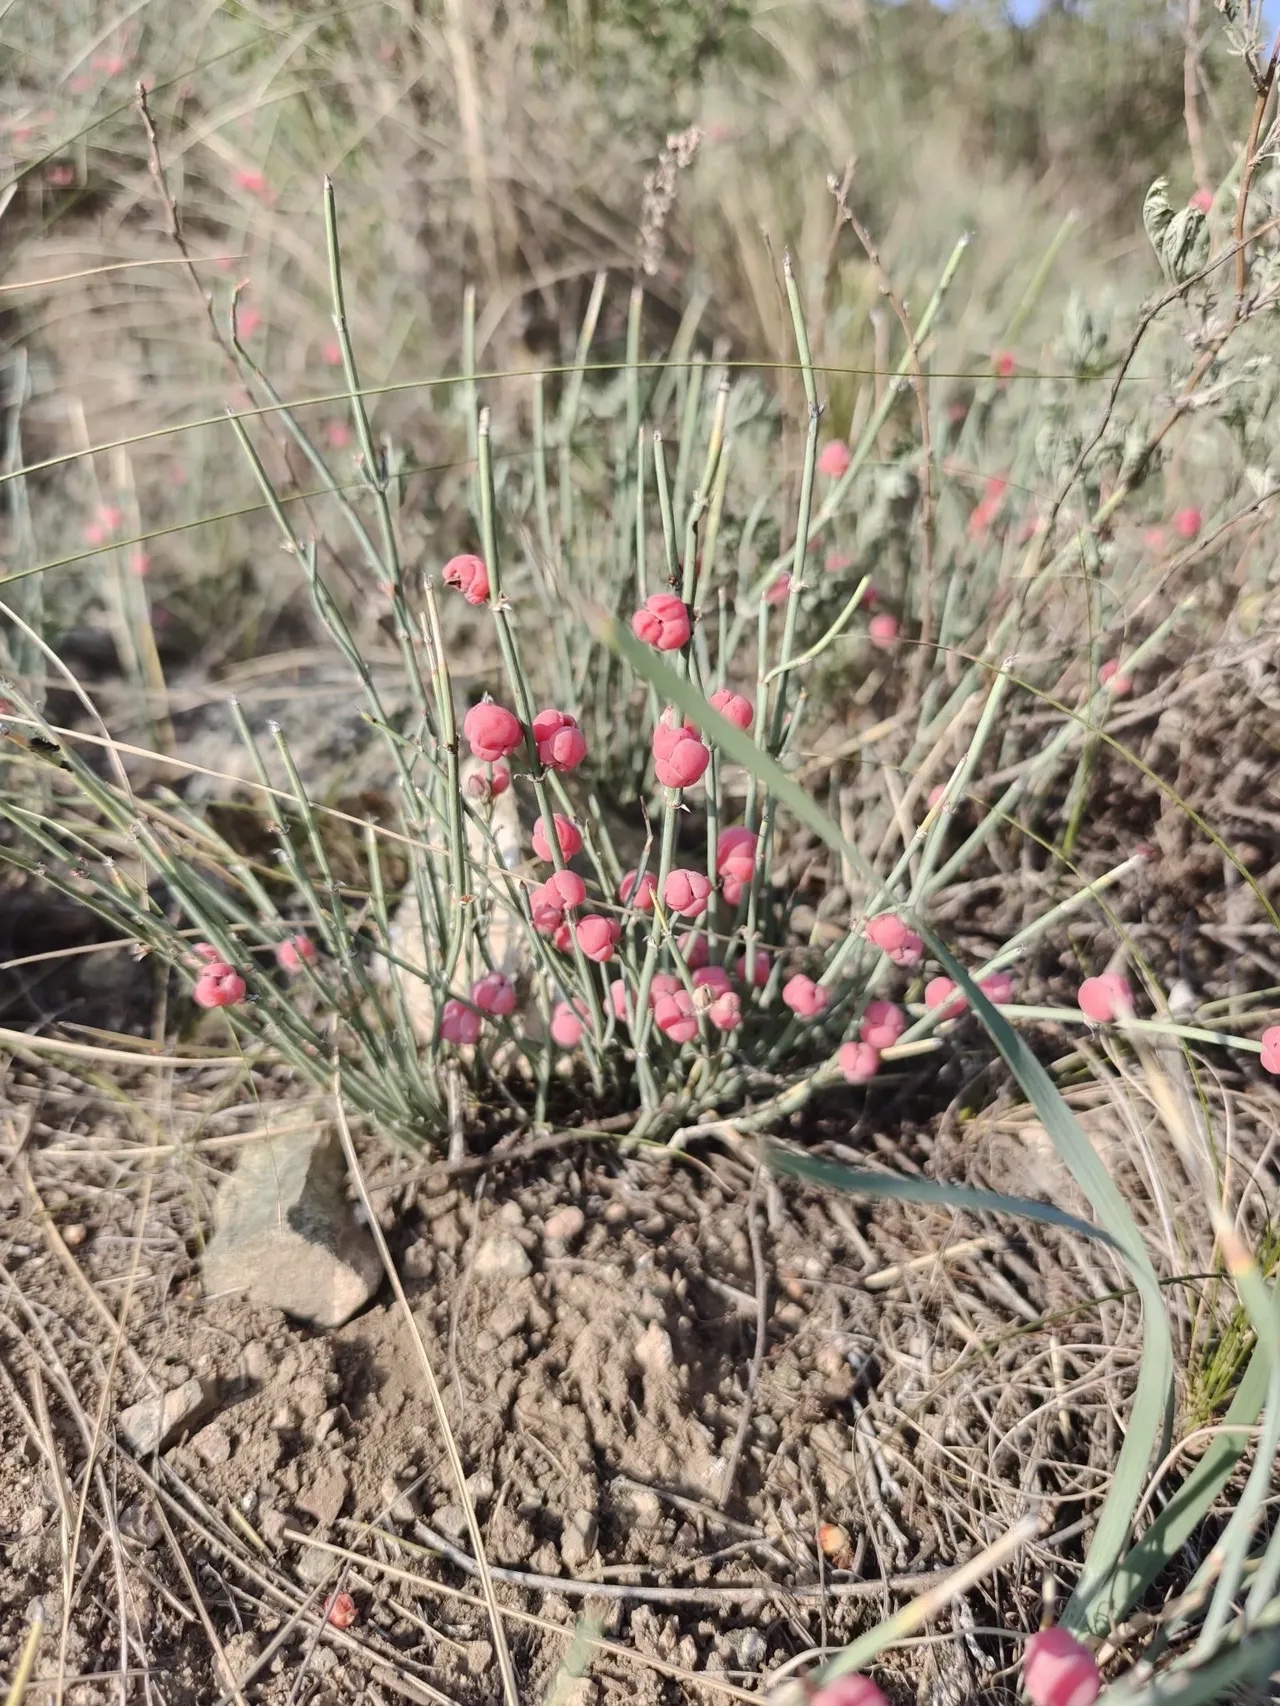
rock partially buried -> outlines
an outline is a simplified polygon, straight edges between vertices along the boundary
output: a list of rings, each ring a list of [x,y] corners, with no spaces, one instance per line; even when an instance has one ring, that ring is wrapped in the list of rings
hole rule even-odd
[[[143,1400],[122,1410],[116,1419],[119,1432],[136,1455],[143,1456],[166,1449],[185,1430],[190,1430],[206,1418],[217,1403],[217,1382],[194,1378],[160,1396]]]
[[[371,1235],[357,1224],[344,1194],[344,1163],[333,1135],[319,1132],[275,1138],[245,1151],[236,1171],[220,1189],[215,1215],[215,1232],[205,1251],[201,1269],[206,1295],[237,1293],[254,1302],[275,1306],[295,1319],[318,1328],[337,1328],[374,1297],[382,1278],[382,1268]]]

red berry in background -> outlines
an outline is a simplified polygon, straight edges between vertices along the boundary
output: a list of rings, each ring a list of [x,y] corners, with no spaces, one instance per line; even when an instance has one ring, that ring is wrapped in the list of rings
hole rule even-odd
[[[1271,1074],[1280,1074],[1280,1026],[1271,1026],[1262,1032],[1260,1039],[1261,1045],[1261,1054],[1260,1063],[1263,1070]]]
[[[851,1674],[821,1687],[812,1697],[809,1706],[889,1706],[887,1699],[880,1689],[868,1678],[859,1674]]]
[[[837,479],[846,473],[852,462],[852,456],[847,444],[840,440],[832,440],[824,445],[817,458],[817,471],[828,478]]]
[[[967,1006],[967,999],[957,991],[957,985],[949,978],[942,975],[929,980],[924,991],[926,1005],[930,1010],[942,1009],[943,1017],[952,1017],[964,1011]]]
[[[221,961],[208,962],[198,978],[193,991],[193,999],[197,1005],[209,1009],[241,1004],[246,995],[246,983],[235,969]]]
[[[923,940],[895,914],[882,914],[868,921],[864,928],[864,933],[869,941],[884,952],[894,963],[904,967],[917,964],[923,955]]]
[[[829,1000],[828,990],[804,974],[796,974],[784,984],[781,993],[783,1002],[802,1020],[819,1016],[827,1007]]]
[[[1197,508],[1191,506],[1178,509],[1172,517],[1172,524],[1175,534],[1181,539],[1188,541],[1195,539],[1201,531],[1203,521],[1202,512]]]
[[[1030,1706],[1091,1706],[1101,1690],[1101,1681],[1097,1663],[1089,1649],[1064,1629],[1052,1627],[1035,1632],[1027,1641],[1023,1664],[1024,1683]]]
[[[474,1006],[495,1017],[505,1017],[513,1012],[516,1004],[516,991],[511,981],[500,972],[494,971],[483,976],[472,985],[471,999]]]
[[[1121,974],[1107,973],[1084,980],[1078,991],[1078,1005],[1086,1017],[1096,1023],[1106,1023],[1133,1011],[1133,994],[1127,980]]]
[[[567,1050],[575,1048],[580,1041],[585,1027],[584,1023],[587,1013],[586,1004],[580,998],[571,1003],[562,1000],[556,1004],[553,1010],[550,1026],[551,1037],[560,1047]]]
[[[304,932],[299,932],[276,945],[274,952],[279,967],[288,973],[294,974],[300,971],[304,962],[313,964],[317,957],[317,949]]]
[[[659,995],[653,1002],[653,1015],[658,1028],[674,1042],[683,1043],[691,1041],[698,1034],[698,1021],[692,998],[686,989],[680,988],[672,992]]]
[[[624,874],[618,889],[618,898],[625,905],[629,900],[634,910],[645,912],[652,912],[654,904],[654,897],[657,891],[657,879],[654,873],[647,871],[641,875],[634,869]]]
[[[868,1003],[859,1025],[859,1037],[879,1053],[895,1044],[906,1029],[907,1022],[905,1012],[894,1003],[881,999],[874,999]]]
[[[474,1044],[479,1038],[482,1028],[482,1017],[470,1007],[458,999],[451,999],[446,1001],[442,1010],[440,1030],[442,1040],[460,1046]]]
[[[836,1060],[838,1068],[847,1081],[854,1084],[866,1083],[878,1073],[880,1065],[879,1051],[864,1041],[844,1043],[837,1053]]]

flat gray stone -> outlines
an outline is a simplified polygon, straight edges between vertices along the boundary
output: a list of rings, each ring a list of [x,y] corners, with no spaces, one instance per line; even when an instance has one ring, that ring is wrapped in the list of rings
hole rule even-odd
[[[208,1416],[217,1403],[217,1384],[215,1380],[194,1378],[160,1396],[143,1400],[122,1410],[117,1417],[117,1428],[135,1454],[144,1456],[166,1449],[182,1432],[193,1428]]]
[[[320,1131],[273,1138],[244,1151],[237,1168],[220,1189],[215,1211],[215,1230],[202,1259],[203,1284],[207,1295],[240,1294],[254,1302],[275,1306],[293,1318],[319,1328],[338,1328],[374,1297],[384,1275],[372,1235],[358,1224],[344,1195],[345,1163],[333,1135]]]

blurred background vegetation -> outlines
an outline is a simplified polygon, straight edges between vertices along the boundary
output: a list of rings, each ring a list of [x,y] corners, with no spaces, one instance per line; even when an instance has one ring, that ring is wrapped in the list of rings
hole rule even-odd
[[[1209,4],[1141,0],[1049,5],[1020,25],[989,0],[961,0],[943,12],[924,0],[525,0],[375,0],[334,7],[311,0],[148,0],[109,14],[89,0],[9,9],[3,24],[3,361],[27,462],[49,462],[11,518],[10,565],[59,564],[44,586],[65,627],[113,627],[120,661],[143,668],[125,634],[136,593],[112,592],[93,529],[101,505],[145,555],[146,592],[161,653],[205,673],[293,641],[309,619],[274,547],[220,408],[244,401],[175,247],[134,87],[147,84],[160,163],[204,292],[225,327],[235,286],[244,341],[290,398],[315,398],[302,416],[341,458],[348,430],[337,402],[319,190],[322,173],[337,181],[348,258],[350,318],[365,385],[385,388],[376,425],[423,474],[406,489],[423,551],[456,549],[465,434],[457,397],[438,381],[460,368],[464,288],[476,287],[478,369],[516,370],[570,360],[596,273],[611,273],[596,351],[620,354],[628,284],[645,283],[647,340],[767,363],[791,359],[791,333],[777,265],[784,246],[794,252],[817,359],[829,369],[832,424],[849,421],[858,371],[882,362],[892,330],[870,264],[836,220],[827,178],[841,178],[902,294],[922,301],[961,232],[973,234],[935,355],[936,369],[983,373],[1015,327],[1019,365],[1033,369],[1072,292],[1101,311],[1134,303],[1159,277],[1139,219],[1146,185],[1167,173],[1175,202],[1224,175],[1246,132],[1251,93]],[[638,267],[647,190],[668,136],[700,130],[645,275]],[[490,386],[496,415],[528,408],[527,385]]]

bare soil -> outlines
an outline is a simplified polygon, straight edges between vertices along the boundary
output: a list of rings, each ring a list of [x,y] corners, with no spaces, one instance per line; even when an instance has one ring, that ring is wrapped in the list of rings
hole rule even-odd
[[[713,1145],[702,1154],[636,1153],[585,1140],[538,1159],[424,1166],[365,1143],[363,1162],[470,1479],[525,1699],[549,1699],[558,1674],[572,1702],[723,1700],[815,1649],[837,1644],[996,1539],[1027,1509],[1043,1511],[1048,1537],[942,1622],[955,1636],[898,1656],[901,1699],[1002,1697],[1020,1633],[1037,1622],[1043,1568],[1072,1560],[1105,1477],[1140,1338],[1110,1262],[1055,1234],[1029,1243],[1016,1228],[761,1181],[742,1158]],[[92,1091],[13,1068],[3,1194],[0,1443],[9,1472],[0,1485],[0,1644],[12,1654],[37,1609],[47,1625],[36,1675],[71,1677],[67,1701],[154,1699],[174,1706],[232,1696],[224,1658],[246,1700],[276,1703],[406,1699],[488,1703],[498,1698],[491,1639],[458,1502],[408,1322],[386,1289],[364,1314],[327,1336],[232,1297],[202,1297],[196,1262],[213,1188],[241,1141],[262,1141],[262,1109],[243,1096],[222,1114],[217,1084],[174,1090],[167,1139],[141,1082],[128,1121]],[[1072,1197],[1040,1137],[1011,1109],[995,1110],[960,1141],[924,1132],[891,1143],[850,1104],[834,1116],[841,1149],[905,1168]],[[123,1406],[196,1376],[217,1383],[214,1408],[156,1460],[136,1462],[113,1426]],[[336,1586],[352,1595],[358,1618],[345,1634],[322,1622],[323,1601]],[[319,1118],[323,1111],[295,1098],[270,1105],[268,1125]],[[65,1653],[58,1658],[67,1567],[78,1522]],[[616,1645],[570,1658],[580,1624]]]

